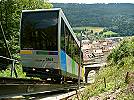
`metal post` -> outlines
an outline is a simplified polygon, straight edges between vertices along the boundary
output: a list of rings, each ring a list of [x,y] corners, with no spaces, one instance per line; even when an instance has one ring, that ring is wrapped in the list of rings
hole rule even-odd
[[[85,72],[85,66],[83,66],[84,68],[84,75],[83,82],[86,83],[86,79],[85,77],[86,75],[85,74],[86,70]]]
[[[11,53],[9,49],[8,44],[7,44],[5,35],[2,25],[2,23],[0,21],[0,25],[2,33],[4,39],[4,43],[9,55],[9,58],[13,58],[11,56]]]
[[[14,67],[15,63],[15,60],[12,61],[11,73],[11,77],[13,77],[13,73],[14,69],[15,65]]]
[[[81,51],[82,39],[82,32],[81,30],[80,41],[80,62],[78,70],[78,90],[80,86],[80,73],[81,61]]]
[[[14,62],[12,62],[11,73],[11,77],[13,77],[13,72],[14,72],[16,79],[18,77],[15,67],[16,60],[15,62],[15,60],[11,60]]]

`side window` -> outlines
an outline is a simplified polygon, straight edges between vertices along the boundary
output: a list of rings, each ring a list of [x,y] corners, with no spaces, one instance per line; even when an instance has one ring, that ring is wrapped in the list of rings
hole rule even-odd
[[[66,47],[65,45],[66,53],[72,58],[73,57],[72,53],[73,47],[73,38],[71,33],[67,27],[66,25],[65,28],[65,41]]]
[[[80,52],[80,49],[77,43],[76,42],[75,40],[74,49],[75,49],[75,53],[74,58],[77,63],[79,63],[80,59],[80,54],[79,56]]]
[[[80,62],[80,49],[76,41],[68,28],[65,24],[63,25],[61,22],[62,26],[61,28],[62,28],[64,28],[60,30],[62,31],[61,32],[61,40],[62,44],[61,42],[61,48],[66,51],[67,55],[69,56],[78,63]],[[63,36],[66,38],[62,38]],[[64,21],[62,22],[64,23]],[[64,29],[64,32],[63,31],[63,30]],[[63,32],[64,34],[62,34]]]
[[[65,51],[66,51],[65,48],[65,24],[62,18],[61,19],[61,49]]]
[[[67,54],[70,55],[71,54],[70,51],[69,46],[70,42],[69,44],[70,40],[70,34],[68,29],[66,25],[65,28],[65,45],[66,43],[65,49]]]

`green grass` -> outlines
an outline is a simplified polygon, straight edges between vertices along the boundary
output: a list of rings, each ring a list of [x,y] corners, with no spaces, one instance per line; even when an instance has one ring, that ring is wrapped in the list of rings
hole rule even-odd
[[[107,92],[113,91],[119,88],[124,89],[127,87],[127,83],[125,83],[125,81],[126,73],[131,70],[132,71],[134,71],[134,63],[132,66],[129,60],[130,59],[134,59],[134,57],[129,57],[131,58],[126,58],[124,59],[125,63],[126,64],[119,69],[118,68],[119,65],[110,65],[106,67],[100,69],[99,73],[96,75],[96,79],[95,83],[92,84],[88,86],[87,87],[84,92],[81,98],[84,98],[81,100],[88,100],[89,97],[96,96],[102,93]],[[133,93],[126,94],[128,93],[120,93],[122,94],[118,95],[118,100],[133,100],[131,99],[120,99],[123,98],[133,98],[134,96],[134,95],[131,94]],[[106,89],[105,87],[104,80],[104,76],[106,79]],[[124,97],[121,96],[124,95]],[[130,96],[132,97],[129,97]]]
[[[108,32],[104,32],[103,35],[110,36],[119,34],[111,31],[106,31]]]
[[[93,30],[93,33],[97,33],[103,31],[104,28],[102,27],[95,27],[87,26],[85,27],[74,27],[73,30],[86,30],[84,29],[89,30]]]
[[[26,78],[26,73],[24,73],[22,69],[22,65],[20,64],[16,64],[15,66],[17,74],[19,78]],[[11,69],[12,65],[9,65],[7,69],[5,71],[3,70],[0,71],[0,77],[11,77]],[[15,77],[14,71],[13,73],[13,77]]]

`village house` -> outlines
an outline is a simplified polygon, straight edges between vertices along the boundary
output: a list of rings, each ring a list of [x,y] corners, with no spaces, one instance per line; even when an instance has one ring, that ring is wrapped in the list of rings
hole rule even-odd
[[[83,60],[84,64],[90,64],[97,63],[101,63],[105,62],[108,55],[116,45],[118,43],[116,42],[111,39],[105,39],[103,40],[95,40],[91,42],[90,40],[82,40],[82,46],[83,56]]]

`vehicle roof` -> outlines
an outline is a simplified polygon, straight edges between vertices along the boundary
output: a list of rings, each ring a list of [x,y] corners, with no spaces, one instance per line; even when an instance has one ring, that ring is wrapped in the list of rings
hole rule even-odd
[[[29,10],[22,10],[22,12],[30,12],[43,11],[57,11],[62,9],[60,8],[53,8],[49,9],[41,9]]]

